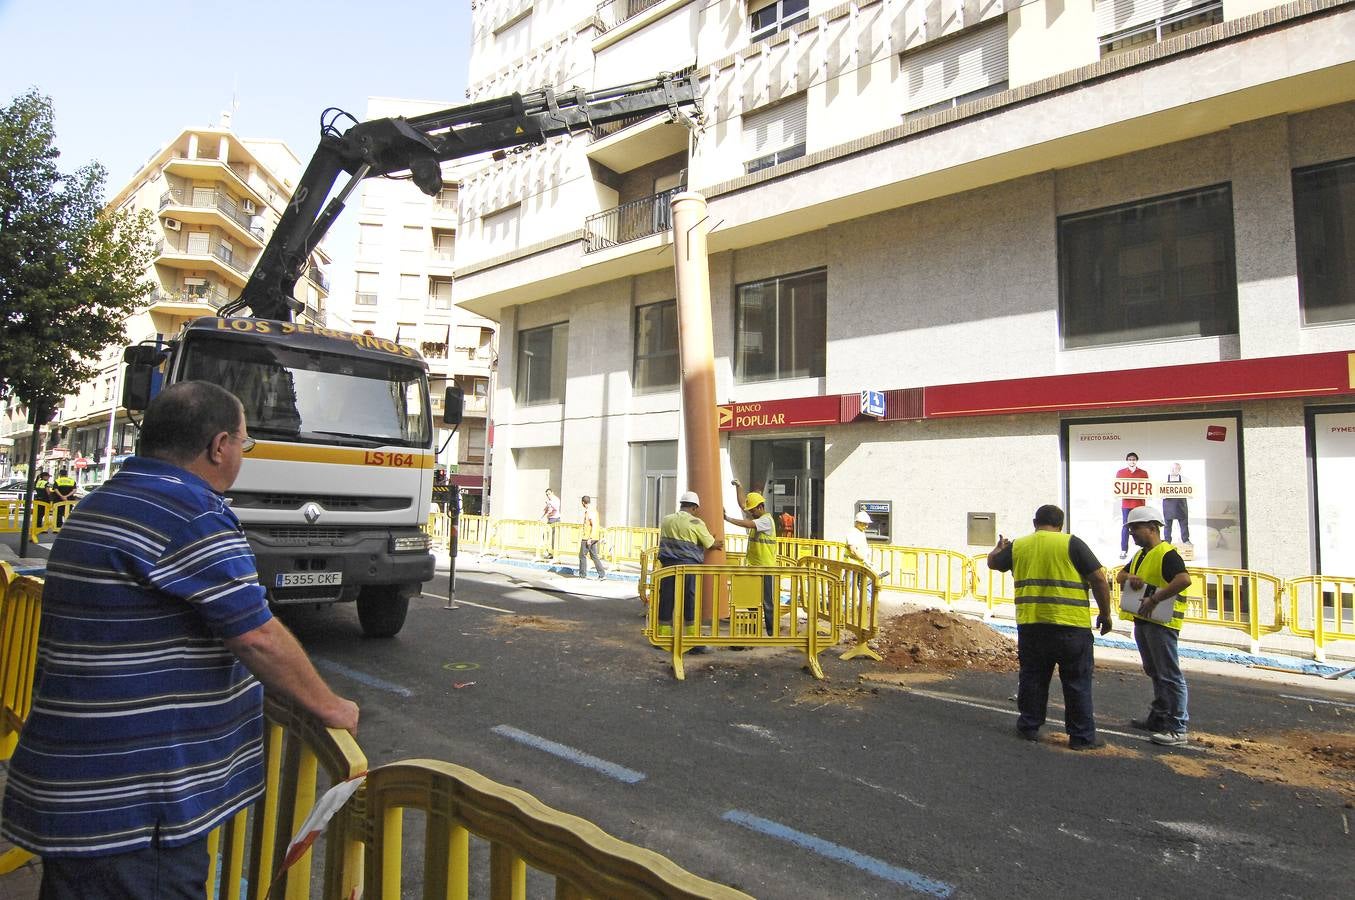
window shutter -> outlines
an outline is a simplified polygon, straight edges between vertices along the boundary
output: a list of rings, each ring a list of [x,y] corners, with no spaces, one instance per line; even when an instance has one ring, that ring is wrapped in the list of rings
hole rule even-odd
[[[1008,78],[1008,51],[1006,18],[1002,17],[998,23],[935,47],[904,54],[901,60],[906,91],[905,112],[909,112],[1001,83]]]
[[[743,115],[743,127],[748,153],[751,157],[758,157],[806,142],[806,98],[804,93],[789,99]]]
[[[379,288],[379,277],[378,273],[372,272],[364,272],[360,271],[356,273],[357,277],[357,283],[356,287],[358,293],[367,293],[376,294]]]
[[[1198,6],[1209,5],[1210,0],[1139,0],[1097,0],[1095,11],[1098,36],[1104,37]]]

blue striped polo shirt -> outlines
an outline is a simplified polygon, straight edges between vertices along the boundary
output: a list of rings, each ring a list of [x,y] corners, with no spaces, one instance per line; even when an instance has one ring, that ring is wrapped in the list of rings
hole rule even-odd
[[[136,456],[73,510],[51,548],[44,589],[33,706],[10,764],[0,830],[10,841],[43,856],[93,856],[129,852],[150,846],[158,830],[161,846],[178,846],[198,839],[259,795],[262,788],[262,686],[222,643],[263,625],[271,618],[252,554],[236,516],[204,480],[167,462]]]

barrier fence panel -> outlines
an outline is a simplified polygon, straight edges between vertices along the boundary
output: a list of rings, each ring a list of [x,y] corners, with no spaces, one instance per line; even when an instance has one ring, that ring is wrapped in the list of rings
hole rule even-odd
[[[1326,645],[1338,641],[1355,641],[1355,576],[1311,575],[1288,580],[1286,590],[1289,600],[1289,628],[1297,635],[1310,638],[1314,641],[1314,658],[1320,662],[1326,661]]]
[[[1274,576],[1256,571],[1191,565],[1187,567],[1192,577],[1192,586],[1183,593],[1188,601],[1184,624],[1206,625],[1244,632],[1248,635],[1251,652],[1259,652],[1261,636],[1280,631],[1284,625],[1284,583]],[[1119,590],[1115,583],[1117,570],[1111,574],[1113,607],[1119,608]]]
[[[535,557],[542,558],[554,555],[553,537],[554,533],[547,523],[537,520],[513,519],[503,519],[495,522],[491,549],[499,553],[514,551],[529,553]]]
[[[826,571],[797,567],[755,567],[732,565],[687,565],[661,568],[651,573],[646,635],[654,645],[671,652],[675,678],[685,679],[682,655],[697,646],[794,646],[805,652],[810,670],[818,680],[825,677],[816,657],[822,647],[835,645],[839,640],[840,628],[836,615],[841,587],[836,577]],[[772,579],[773,634],[764,634],[763,598],[767,579]],[[660,598],[666,589],[674,593],[672,616],[664,622],[659,619]],[[694,596],[694,622],[684,622],[684,589],[690,583]],[[729,598],[729,619],[720,620],[718,598],[722,593]]]
[[[460,548],[482,552],[489,548],[492,531],[489,520],[486,516],[464,514],[460,517],[458,543]]]
[[[856,637],[857,644],[839,657],[843,660],[863,656],[879,661],[883,658],[867,645],[878,634],[878,599],[880,584],[876,573],[857,563],[827,559],[815,556],[804,556],[798,562],[799,566],[827,571],[840,581],[840,606],[836,613],[841,626]]]
[[[43,584],[40,579],[29,576],[14,576],[12,570],[5,566],[7,582],[0,605],[0,759],[9,759],[17,742],[19,733],[30,711],[35,670]]]
[[[619,526],[613,526],[602,529],[603,555],[611,564],[626,562],[643,564],[643,554],[648,551],[657,551],[659,532],[658,528],[646,528]]]
[[[350,834],[361,835],[365,846],[364,897],[394,900],[402,896],[402,828],[406,811],[421,813],[424,820],[423,898],[462,898],[481,894],[473,889],[487,879],[490,898],[525,898],[529,868],[554,879],[554,897],[699,898],[722,900],[748,897],[740,891],[692,875],[658,853],[623,842],[586,820],[552,809],[525,792],[495,782],[461,766],[433,760],[407,760],[373,769],[360,793],[362,803],[351,803],[344,811]],[[488,844],[488,854],[471,852],[471,840]],[[472,863],[487,860],[480,872],[472,871]]]
[[[872,566],[885,573],[881,579],[882,587],[887,590],[915,593],[936,597],[949,605],[962,598],[970,591],[971,583],[970,559],[957,551],[935,548],[888,545],[871,546]]]

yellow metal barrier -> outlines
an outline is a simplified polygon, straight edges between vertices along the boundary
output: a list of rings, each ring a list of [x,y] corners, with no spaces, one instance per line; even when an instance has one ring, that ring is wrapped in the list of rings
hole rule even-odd
[[[1254,653],[1259,652],[1261,636],[1281,631],[1284,624],[1284,583],[1276,576],[1249,570],[1188,565],[1188,570],[1192,576],[1192,586],[1184,593],[1188,604],[1184,624],[1206,625],[1244,632],[1249,636],[1250,650]],[[1110,574],[1113,607],[1118,608],[1120,591],[1115,583],[1118,568]]]
[[[0,562],[0,760],[8,760],[13,754],[19,734],[31,708],[32,693],[41,609],[42,580],[28,576],[16,576],[7,564]],[[13,847],[0,856],[0,876],[14,871],[32,859],[34,855],[21,848]]]
[[[1326,660],[1325,645],[1337,641],[1355,641],[1355,576],[1310,575],[1288,580],[1285,587],[1289,602],[1290,615],[1288,625],[1294,634],[1312,639],[1314,643],[1314,658],[1321,663]]]
[[[687,565],[665,567],[652,572],[645,634],[652,644],[670,652],[675,678],[685,679],[682,655],[696,646],[790,646],[802,649],[814,678],[825,678],[817,658],[822,647],[835,645],[839,639],[839,625],[832,611],[839,608],[840,581],[827,571],[796,567],[768,567]],[[774,635],[763,635],[763,584],[766,577],[775,578]],[[664,582],[672,581],[674,596],[672,618],[666,622],[659,621],[657,600]],[[694,623],[680,625],[684,614],[684,579],[695,583]],[[730,611],[728,621],[719,620],[716,599],[722,591],[728,594]],[[805,611],[806,621],[800,621],[799,610]]]
[[[645,528],[621,526],[611,526],[603,529],[602,536],[605,558],[614,564],[627,562],[643,564],[643,554],[648,551],[657,551],[659,532],[658,528]]]
[[[0,500],[0,533],[8,533],[19,534],[23,527],[24,505],[22,500]],[[35,501],[29,527],[29,541],[36,542],[40,534],[49,529],[43,527],[50,505],[44,501]]]
[[[476,550],[483,552],[489,548],[492,531],[490,521],[487,517],[479,515],[467,515],[463,514],[460,518],[459,529],[459,547]]]
[[[840,608],[835,612],[842,627],[855,635],[858,643],[839,657],[845,660],[864,655],[877,661],[883,658],[866,644],[877,635],[878,629],[878,608],[879,580],[876,573],[857,563],[827,559],[816,556],[804,556],[798,562],[799,566],[829,572],[842,584],[839,593]]]
[[[487,866],[489,898],[521,898],[527,895],[528,867],[554,879],[554,897],[576,900],[586,897],[746,898],[744,893],[692,875],[655,852],[623,842],[583,819],[554,810],[525,792],[496,783],[468,769],[435,760],[409,760],[373,769],[360,794],[361,802],[348,806],[348,833],[359,837],[365,845],[364,898],[400,898],[401,892],[402,825],[406,810],[422,812],[424,821],[423,897],[465,898],[471,894],[471,863],[482,859]],[[488,842],[487,860],[470,851],[471,836]]]

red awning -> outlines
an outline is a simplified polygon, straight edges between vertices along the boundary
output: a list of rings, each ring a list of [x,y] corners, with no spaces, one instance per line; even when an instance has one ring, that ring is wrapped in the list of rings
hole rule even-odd
[[[476,474],[450,474],[450,483],[465,488],[469,488],[480,489],[483,485],[484,481],[483,476]]]

